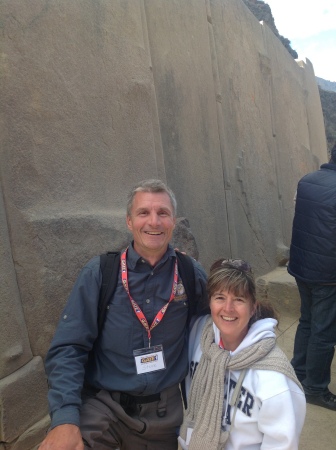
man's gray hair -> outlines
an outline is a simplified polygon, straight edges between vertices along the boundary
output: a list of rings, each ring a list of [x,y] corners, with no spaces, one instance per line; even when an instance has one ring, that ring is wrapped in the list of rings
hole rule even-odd
[[[150,179],[148,180],[144,180],[135,185],[132,189],[128,195],[127,208],[127,215],[130,216],[133,203],[134,197],[137,192],[160,193],[165,193],[169,196],[171,203],[173,211],[173,216],[176,217],[177,208],[177,204],[175,196],[173,192],[165,183],[160,180],[156,179]]]

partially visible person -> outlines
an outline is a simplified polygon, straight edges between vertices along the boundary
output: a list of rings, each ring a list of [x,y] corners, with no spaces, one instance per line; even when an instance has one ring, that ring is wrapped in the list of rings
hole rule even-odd
[[[288,359],[276,344],[275,326],[277,326],[276,313],[271,305],[258,302],[256,298],[256,287],[251,268],[247,262],[240,260],[218,260],[211,267],[207,286],[211,315],[197,319],[192,329],[189,340],[189,355],[190,367],[187,379],[188,406],[180,432],[179,441],[182,448],[192,450],[237,450],[250,449],[294,450],[298,448],[300,435],[304,422],[306,410],[305,397],[300,384]]]
[[[199,263],[187,256],[181,259],[169,243],[172,237],[176,219],[176,200],[172,191],[161,180],[145,180],[134,187],[128,197],[126,223],[133,236],[133,240],[120,256],[118,281],[110,301],[103,328],[98,327],[98,305],[102,281],[102,274],[99,255],[89,261],[79,275],[63,312],[46,358],[46,368],[50,390],[48,395],[51,419],[51,428],[39,450],[106,450],[110,449],[131,450],[177,450],[177,430],[182,422],[183,414],[180,385],[188,370],[187,334],[190,313],[195,312],[206,297],[206,273]],[[186,261],[190,269],[188,281],[181,271]]]
[[[334,355],[334,348],[336,344],[336,145],[333,146],[329,163],[321,165],[320,169],[304,176],[298,183],[292,233],[288,271],[296,280],[301,300],[301,314],[295,338],[292,364],[298,378],[301,382],[305,392],[307,402],[332,410],[336,410],[336,395],[329,391],[329,386],[331,379],[331,366]]]

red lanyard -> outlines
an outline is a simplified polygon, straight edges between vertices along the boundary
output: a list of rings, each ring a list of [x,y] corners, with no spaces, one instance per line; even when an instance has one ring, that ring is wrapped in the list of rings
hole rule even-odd
[[[225,350],[222,340],[221,336],[220,339],[219,344],[218,344],[220,348]]]
[[[172,289],[169,301],[163,306],[157,314],[152,323],[150,327],[146,318],[141,309],[131,296],[130,293],[128,283],[128,276],[126,258],[128,248],[121,254],[121,270],[122,282],[125,289],[128,294],[130,300],[135,313],[138,319],[143,326],[146,330],[148,334],[149,344],[149,348],[151,344],[151,330],[158,325],[161,321],[170,303],[175,297],[176,292],[177,288],[178,276],[178,272],[177,261],[175,261],[174,274]]]

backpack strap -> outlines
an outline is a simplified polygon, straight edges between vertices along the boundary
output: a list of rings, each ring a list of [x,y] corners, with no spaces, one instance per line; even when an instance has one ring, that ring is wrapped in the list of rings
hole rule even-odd
[[[196,299],[195,282],[195,273],[194,268],[191,257],[184,254],[180,252],[176,251],[176,253],[178,264],[178,270],[180,274],[188,299],[189,304],[188,313],[188,326],[191,318],[196,313],[197,309]]]
[[[196,288],[195,290],[196,283],[194,265],[191,257],[184,254],[180,252],[176,251],[178,262],[178,270],[182,279],[184,287],[186,291],[188,299],[189,304],[188,317],[188,326],[192,316],[197,314],[198,315],[203,315],[210,314],[210,309],[208,305],[204,303],[198,303],[196,297]]]
[[[178,270],[182,279],[183,284],[188,298],[188,311],[187,326],[188,328],[192,316],[196,314],[198,310],[198,306],[196,301],[195,276],[194,266],[191,257],[188,256],[180,252],[176,251],[177,258],[178,262]],[[183,379],[181,383],[181,389],[183,401],[185,408],[187,408],[187,399],[186,392],[185,379]]]
[[[98,329],[100,333],[104,324],[109,301],[112,297],[116,288],[118,282],[118,278],[120,265],[120,252],[107,252],[107,253],[100,255],[100,267],[102,275],[102,282],[100,290],[98,306]]]

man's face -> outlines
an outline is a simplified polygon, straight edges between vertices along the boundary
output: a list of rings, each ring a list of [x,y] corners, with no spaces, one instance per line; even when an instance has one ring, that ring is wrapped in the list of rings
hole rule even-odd
[[[160,193],[137,192],[134,197],[130,214],[126,219],[127,225],[133,235],[134,241],[134,248],[138,254],[147,259],[150,263],[155,264],[164,254],[171,239],[175,224],[175,218],[173,214],[173,208],[168,193]]]

